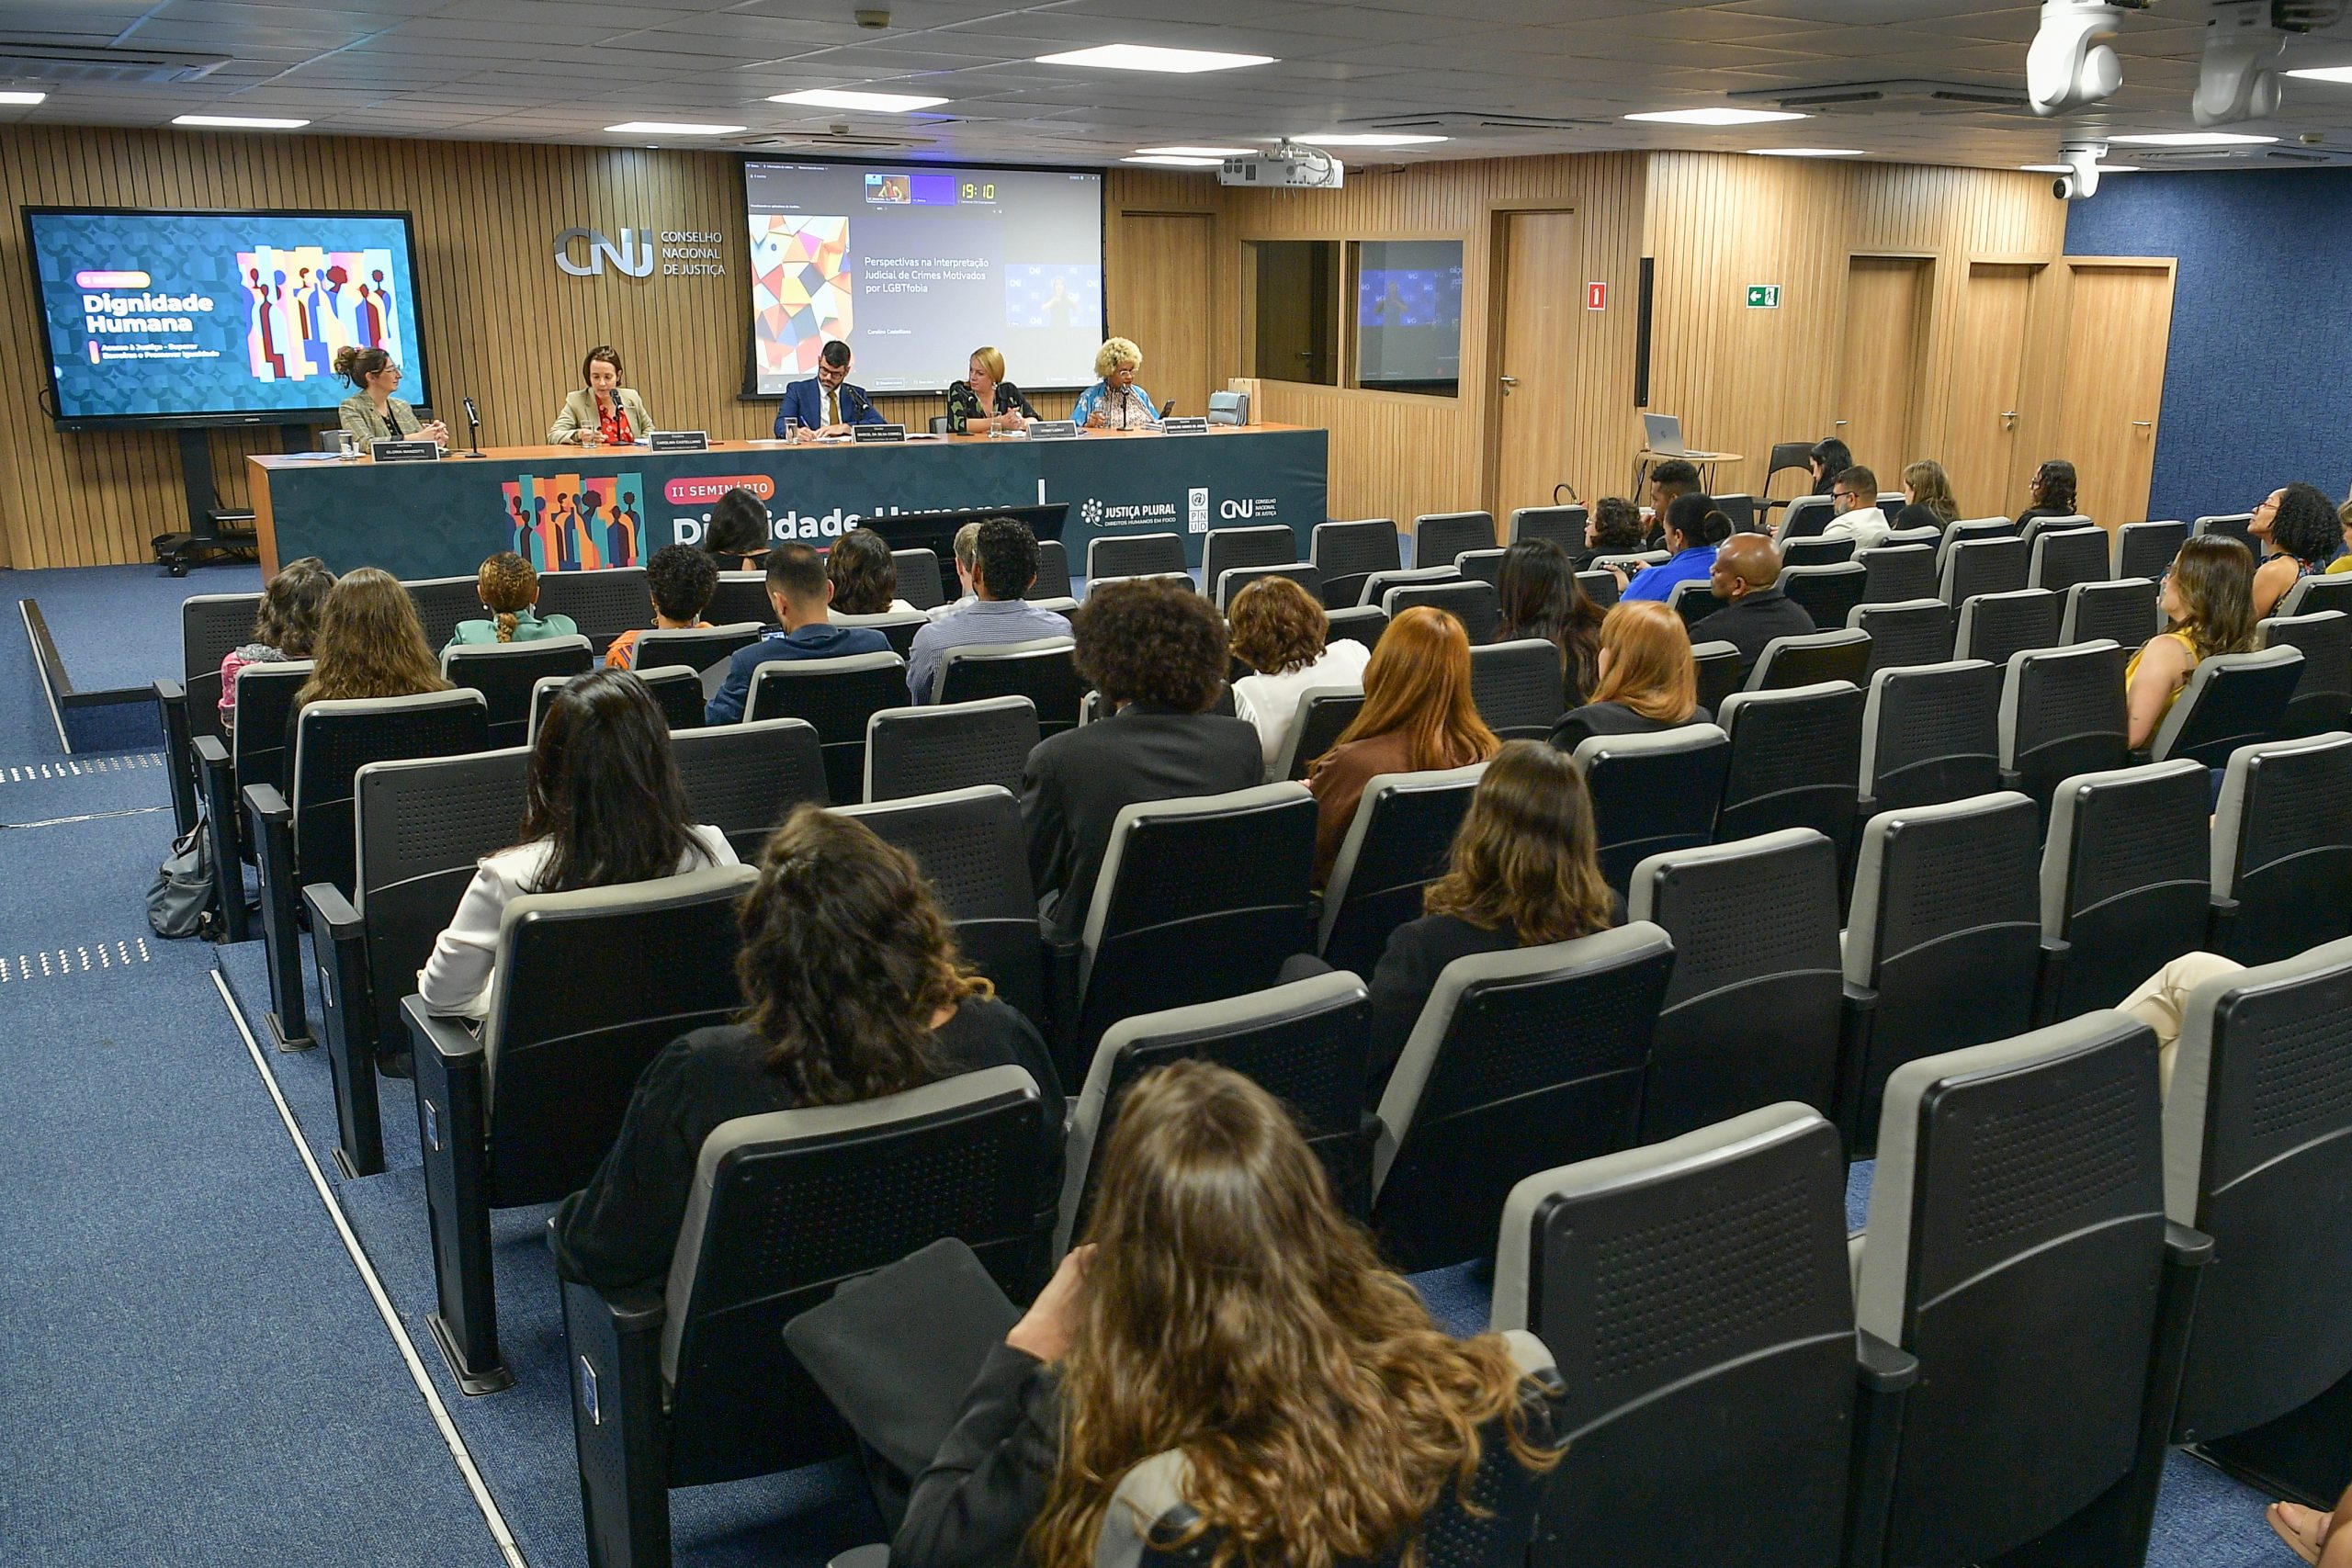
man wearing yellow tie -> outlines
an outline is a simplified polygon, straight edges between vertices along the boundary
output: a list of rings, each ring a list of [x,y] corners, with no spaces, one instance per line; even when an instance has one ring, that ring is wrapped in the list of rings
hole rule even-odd
[[[885,423],[864,389],[846,381],[854,359],[847,344],[835,339],[822,345],[814,378],[787,385],[775,422],[775,435],[787,439],[792,425],[819,435],[841,435],[853,424]]]

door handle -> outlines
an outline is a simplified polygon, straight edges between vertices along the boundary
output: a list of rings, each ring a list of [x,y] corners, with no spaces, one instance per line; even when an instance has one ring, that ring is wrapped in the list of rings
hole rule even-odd
[[[2145,420],[2135,420],[2131,422],[2134,426],[2143,428],[2152,428],[2152,422]]]
[[[1499,383],[1506,388],[1515,388],[1518,384],[1517,378],[1507,375],[1502,375],[1498,377]]]
[[[1849,421],[1840,419],[1833,422],[1834,427],[1843,427],[1849,424]]]

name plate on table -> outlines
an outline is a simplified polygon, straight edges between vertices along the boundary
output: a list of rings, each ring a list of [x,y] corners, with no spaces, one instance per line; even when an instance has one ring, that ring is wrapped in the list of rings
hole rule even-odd
[[[1163,434],[1205,434],[1209,426],[1205,416],[1167,417],[1159,423],[1159,429]]]
[[[903,443],[907,437],[906,426],[901,423],[861,423],[852,427],[853,439],[857,444],[886,443]]]
[[[1027,437],[1034,441],[1074,439],[1079,435],[1079,427],[1074,421],[1033,421],[1026,426]]]
[[[375,439],[368,444],[370,459],[376,463],[436,462],[440,456],[439,444],[429,440],[406,440]]]
[[[707,431],[656,431],[650,434],[648,443],[650,450],[658,452],[700,452],[709,450],[709,439]]]

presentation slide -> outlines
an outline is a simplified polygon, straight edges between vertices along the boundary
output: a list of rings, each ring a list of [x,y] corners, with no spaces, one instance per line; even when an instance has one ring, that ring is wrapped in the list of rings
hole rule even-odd
[[[745,166],[752,261],[753,392],[772,395],[813,374],[823,342],[842,338],[856,354],[851,379],[872,392],[939,392],[965,376],[971,351],[990,344],[1004,353],[1009,380],[1024,389],[1077,388],[1093,382],[1092,357],[1103,335],[1102,176],[1094,172],[750,162]]]
[[[1463,268],[1460,243],[1367,242],[1361,246],[1358,296],[1359,381],[1365,386],[1408,386],[1451,382],[1458,377]]]
[[[46,344],[60,423],[285,416],[289,423],[330,412],[351,391],[331,370],[335,352],[345,344],[385,347],[406,372],[399,395],[418,406],[430,403],[417,333],[409,226],[405,214],[183,212],[28,209],[24,217],[46,324]]]

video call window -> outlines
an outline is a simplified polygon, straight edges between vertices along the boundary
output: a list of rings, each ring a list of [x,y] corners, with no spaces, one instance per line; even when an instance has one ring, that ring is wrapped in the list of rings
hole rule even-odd
[[[1363,389],[1444,397],[1459,396],[1464,247],[1459,241],[1365,242],[1357,243],[1354,321],[1357,332],[1354,383]]]

